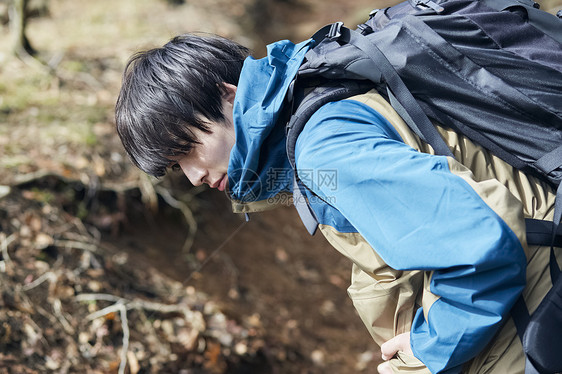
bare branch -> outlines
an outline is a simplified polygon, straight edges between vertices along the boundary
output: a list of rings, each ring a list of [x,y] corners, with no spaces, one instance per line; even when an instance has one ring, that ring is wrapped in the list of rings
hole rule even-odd
[[[113,313],[119,311],[121,307],[121,306],[125,305],[120,301],[119,302],[95,312],[88,315],[86,318],[89,321],[102,317],[103,317],[111,313]]]
[[[122,302],[127,300],[114,295],[109,294],[97,293],[86,293],[84,294],[80,294],[76,296],[76,300],[79,301],[97,301],[99,300],[115,302]]]
[[[23,291],[27,291],[32,289],[38,286],[44,282],[44,281],[49,280],[49,282],[52,282],[57,280],[57,278],[56,274],[51,271],[48,271],[40,276],[32,282],[22,287]]]
[[[155,191],[155,187],[147,175],[143,174],[139,174],[139,182],[138,186],[141,192],[141,199],[145,205],[147,205],[153,212],[157,212],[157,203],[158,205],[157,195]]]
[[[5,267],[6,265],[11,266],[12,262],[8,252],[8,248],[11,243],[15,240],[15,234],[9,235],[11,236],[6,237],[5,233],[0,233],[0,245],[3,258],[2,264],[0,268],[2,272],[5,272]]]
[[[156,187],[155,189],[158,194],[163,198],[166,203],[172,207],[180,210],[184,216],[185,220],[189,227],[188,235],[185,241],[182,249],[184,253],[188,253],[190,250],[193,244],[197,230],[197,222],[194,217],[192,212],[187,205],[181,201],[174,198],[168,190],[164,188],[160,187]]]
[[[115,302],[116,303],[112,305],[90,314],[85,318],[88,320],[93,320],[104,316],[110,313],[119,311],[121,305],[125,306],[127,310],[143,310],[162,313],[180,313],[188,320],[193,322],[195,313],[185,305],[171,304],[165,304],[138,299],[130,300],[113,295],[107,294],[81,294],[76,296],[76,301],[99,301],[99,300]],[[196,323],[204,323],[200,321],[196,321]]]
[[[62,308],[60,299],[56,298],[53,302],[53,310],[55,314],[55,315],[63,327],[66,332],[71,335],[75,332],[74,328],[72,327],[64,316],[62,312]]]
[[[127,308],[123,304],[119,304],[119,309],[123,334],[123,339],[121,355],[121,359],[118,374],[125,374],[125,369],[127,362],[127,357],[129,342],[129,329],[127,315]]]
[[[98,248],[96,245],[82,242],[78,241],[64,240],[55,240],[54,243],[55,246],[67,248],[72,248],[79,249],[91,252],[97,252]]]
[[[116,296],[107,294],[83,294],[75,297],[81,301],[90,300],[109,300],[113,301],[117,299],[116,303],[91,314],[86,317],[87,320],[93,320],[104,316],[110,313],[119,312],[120,314],[122,330],[123,334],[121,355],[119,368],[118,371],[119,374],[124,374],[127,363],[127,358],[130,336],[130,332],[128,324],[127,311],[129,308],[125,303],[127,299],[120,298]],[[126,304],[131,304],[130,302]]]

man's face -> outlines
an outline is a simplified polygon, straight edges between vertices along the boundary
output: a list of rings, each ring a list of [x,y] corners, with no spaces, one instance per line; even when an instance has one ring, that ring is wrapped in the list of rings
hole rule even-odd
[[[215,123],[211,122],[209,126],[213,133],[206,133],[194,128],[194,134],[199,143],[194,145],[194,148],[188,153],[175,159],[176,163],[180,166],[183,172],[194,186],[196,186],[206,183],[212,188],[217,188],[223,192],[227,186],[228,181],[227,172],[229,161],[231,151],[235,143],[235,133],[232,119],[233,103],[236,87],[228,84],[227,92],[223,98],[223,113],[225,117],[224,123]]]

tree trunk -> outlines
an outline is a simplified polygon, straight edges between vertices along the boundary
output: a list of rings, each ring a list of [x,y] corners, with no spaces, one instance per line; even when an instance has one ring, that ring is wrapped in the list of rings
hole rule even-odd
[[[35,53],[28,40],[25,33],[26,25],[26,9],[28,0],[11,0],[9,11],[9,22],[12,39],[12,51],[17,55],[21,55],[22,53],[31,54]]]

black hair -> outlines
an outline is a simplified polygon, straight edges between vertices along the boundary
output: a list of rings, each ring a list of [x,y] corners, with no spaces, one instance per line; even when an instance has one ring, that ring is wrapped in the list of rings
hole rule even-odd
[[[223,82],[237,86],[244,59],[249,55],[249,50],[235,42],[218,36],[185,34],[175,37],[162,47],[136,53],[129,60],[124,71],[122,86],[116,105],[116,128],[125,149],[134,164],[149,175],[158,177],[164,175],[172,157],[186,154],[198,142],[191,129],[196,128],[209,134],[212,130],[208,127],[208,121],[219,122],[225,121],[222,109]]]

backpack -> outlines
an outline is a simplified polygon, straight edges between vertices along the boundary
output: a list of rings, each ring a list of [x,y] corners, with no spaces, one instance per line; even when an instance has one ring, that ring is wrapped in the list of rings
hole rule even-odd
[[[530,0],[409,0],[392,7],[374,10],[365,23],[352,30],[338,22],[320,29],[313,37],[315,45],[308,53],[287,95],[286,115],[287,155],[295,172],[293,200],[303,222],[312,235],[316,231],[317,221],[302,192],[303,184],[299,181],[295,165],[295,147],[297,138],[310,116],[324,104],[366,92],[374,88],[385,97],[414,132],[433,147],[437,154],[454,157],[430,120],[436,121],[465,135],[514,167],[548,182],[557,190],[553,222],[527,219],[527,240],[530,245],[542,245],[551,247],[550,270],[553,286],[531,317],[521,296],[511,311],[526,355],[526,373],[562,373],[562,278],[554,256],[553,247],[562,247],[562,230],[558,230],[562,214],[562,12],[555,16],[540,10],[538,4]]]

